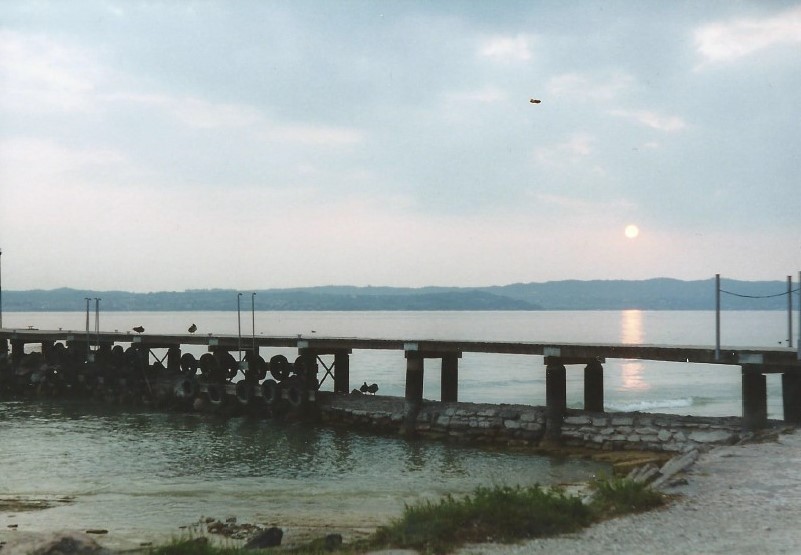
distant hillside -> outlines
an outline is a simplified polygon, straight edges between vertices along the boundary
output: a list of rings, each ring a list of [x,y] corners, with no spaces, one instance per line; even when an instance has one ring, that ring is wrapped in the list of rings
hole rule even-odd
[[[434,310],[440,311],[461,310],[540,310],[540,306],[532,302],[472,289],[385,289],[378,291],[373,288],[323,288],[257,290],[257,306],[258,310],[313,311],[349,311],[390,310],[395,311]],[[85,298],[101,298],[101,310],[106,311],[153,311],[236,310],[237,290],[191,290],[183,292],[134,293],[118,291],[87,291],[63,288],[54,290],[3,291],[3,311],[85,311]],[[249,292],[242,298],[242,310],[249,310],[251,301]]]
[[[715,306],[715,279],[691,281],[662,278],[645,280],[600,280],[586,281],[570,280],[539,283],[525,283],[477,288],[441,287],[408,288],[337,286],[259,290],[256,299],[258,310],[312,311],[425,310],[449,311],[454,310],[615,310],[632,309],[655,310],[713,310]],[[214,289],[173,292],[135,293],[120,291],[91,291],[63,288],[52,290],[3,291],[3,311],[81,311],[85,309],[85,297],[100,297],[103,311],[159,311],[236,310],[237,290]],[[787,308],[786,281],[742,281],[723,279],[721,285],[721,304],[723,310],[783,310]],[[244,292],[242,309],[250,308],[250,292]],[[798,307],[798,292],[794,296],[794,306]]]

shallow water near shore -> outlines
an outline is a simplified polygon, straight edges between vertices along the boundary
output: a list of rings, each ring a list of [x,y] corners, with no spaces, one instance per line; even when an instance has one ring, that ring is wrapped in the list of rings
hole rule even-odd
[[[46,499],[53,502],[49,509],[0,513],[0,528],[16,524],[19,532],[58,529],[108,529],[106,540],[131,545],[180,535],[181,527],[198,522],[203,515],[222,519],[235,515],[240,522],[269,523],[285,527],[334,526],[360,528],[376,526],[401,513],[404,504],[436,499],[450,493],[466,493],[481,485],[547,484],[584,481],[606,466],[586,461],[553,459],[529,454],[492,451],[433,442],[373,436],[347,431],[318,428],[310,425],[249,419],[112,409],[73,402],[0,402],[0,468],[0,499]]]

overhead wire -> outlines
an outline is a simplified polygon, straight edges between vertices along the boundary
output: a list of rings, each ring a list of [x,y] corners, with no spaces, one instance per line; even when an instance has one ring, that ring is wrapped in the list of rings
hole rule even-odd
[[[770,298],[785,296],[789,294],[799,292],[801,288],[798,288],[780,293],[768,295],[749,295],[736,293],[721,289],[720,290],[721,293],[725,293],[736,297],[757,299]]]

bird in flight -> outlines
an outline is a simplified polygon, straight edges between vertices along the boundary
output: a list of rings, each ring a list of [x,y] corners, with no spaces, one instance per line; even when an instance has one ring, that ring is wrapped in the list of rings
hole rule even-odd
[[[188,328],[188,332],[191,334],[193,334],[197,329],[196,323],[195,325],[194,323]]]
[[[145,330],[143,326],[138,326],[131,329],[136,332],[142,334]]]
[[[541,103],[541,100],[539,99],[531,98],[529,102],[534,104],[538,104]]]

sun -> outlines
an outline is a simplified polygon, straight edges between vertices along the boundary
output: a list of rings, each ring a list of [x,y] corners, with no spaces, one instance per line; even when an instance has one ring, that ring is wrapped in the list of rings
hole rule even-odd
[[[639,227],[633,224],[626,225],[624,232],[626,237],[630,239],[635,239],[639,234]]]

